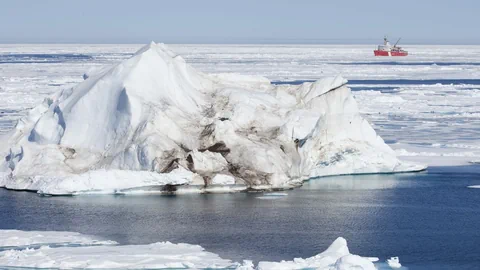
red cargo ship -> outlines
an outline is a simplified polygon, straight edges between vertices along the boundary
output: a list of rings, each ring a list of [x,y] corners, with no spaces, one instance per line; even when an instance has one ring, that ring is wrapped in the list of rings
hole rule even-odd
[[[384,45],[379,45],[377,50],[374,50],[374,55],[377,56],[407,56],[408,52],[402,49],[401,47],[397,46],[397,45],[400,40],[400,38],[392,47],[391,45],[386,37],[384,39]]]

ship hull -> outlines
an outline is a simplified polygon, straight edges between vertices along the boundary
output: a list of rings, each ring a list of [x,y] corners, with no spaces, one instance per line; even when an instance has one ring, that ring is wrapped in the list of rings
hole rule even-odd
[[[408,52],[404,51],[390,51],[378,50],[374,50],[374,55],[377,56],[407,56],[408,54]]]

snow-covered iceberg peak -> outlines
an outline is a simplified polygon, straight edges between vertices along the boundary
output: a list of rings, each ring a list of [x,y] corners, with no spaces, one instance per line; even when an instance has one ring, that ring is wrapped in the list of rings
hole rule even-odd
[[[61,92],[47,103],[49,110],[42,114],[29,133],[28,140],[39,144],[59,144],[73,148],[85,148],[109,154],[118,150],[124,150],[117,146],[128,144],[151,119],[155,119],[155,113],[167,111],[167,107],[172,106],[183,117],[200,113],[206,104],[205,98],[199,90],[211,87],[205,76],[192,70],[181,57],[166,49],[164,45],[156,45],[152,43],[142,48],[131,58],[107,71],[87,80],[76,87]]]
[[[34,190],[51,194],[74,194],[96,192],[125,192],[137,189],[173,192],[180,185],[197,185],[203,191],[212,191],[220,185],[235,186],[236,190],[249,188],[262,189],[292,187],[311,177],[338,174],[405,171],[423,168],[401,163],[391,150],[360,115],[355,101],[346,85],[346,80],[340,77],[327,78],[297,86],[274,86],[266,78],[229,74],[208,75],[195,70],[181,57],[162,44],[151,43],[142,48],[130,58],[111,68],[86,76],[86,80],[74,87],[58,92],[30,111],[28,115],[19,121],[15,129],[0,139],[0,155],[4,158],[0,165],[0,185],[8,188]]]

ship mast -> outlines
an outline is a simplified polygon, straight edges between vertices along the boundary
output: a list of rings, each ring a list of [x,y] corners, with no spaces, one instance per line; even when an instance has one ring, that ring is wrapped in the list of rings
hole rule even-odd
[[[401,39],[400,37],[395,44],[394,47],[396,47],[396,46],[399,42]]]

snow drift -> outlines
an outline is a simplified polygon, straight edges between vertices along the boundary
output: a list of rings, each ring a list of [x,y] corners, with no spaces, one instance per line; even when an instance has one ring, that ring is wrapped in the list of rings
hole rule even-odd
[[[252,262],[247,260],[242,263],[234,262],[227,259],[223,259],[217,254],[205,251],[201,246],[179,243],[162,242],[145,245],[117,245],[112,241],[97,240],[89,236],[69,232],[9,231],[0,230],[0,267],[13,268],[27,268],[82,269],[219,269],[256,270],[303,269],[332,270],[372,270],[376,269],[370,258],[350,254],[346,240],[340,237],[335,240],[327,250],[315,256],[306,259],[296,258],[292,261],[270,262],[259,262],[256,268]],[[44,243],[36,246],[10,246],[2,251],[2,246],[9,245],[16,240],[8,241],[8,239],[15,239],[17,235],[21,240],[30,235],[33,239],[21,242]],[[54,245],[41,241],[47,239],[51,243],[59,243],[62,245]],[[92,241],[96,245],[89,245]],[[7,242],[1,241],[7,239]]]
[[[347,81],[341,77],[327,78],[297,86],[286,85],[278,86],[272,85],[267,78],[227,74],[208,75],[195,70],[181,57],[160,44],[151,43],[138,51],[134,56],[109,69],[85,76],[85,81],[72,88],[61,91],[31,110],[28,115],[19,121],[14,130],[0,138],[0,155],[4,158],[0,165],[0,186],[12,189],[33,190],[48,194],[117,193],[139,190],[165,192],[181,191],[181,186],[194,185],[201,191],[229,190],[225,186],[238,190],[288,188],[296,186],[311,177],[342,174],[383,173],[420,170],[424,167],[404,163],[398,160],[393,152],[360,115],[355,101],[346,85]]]

